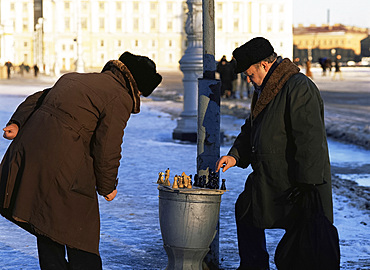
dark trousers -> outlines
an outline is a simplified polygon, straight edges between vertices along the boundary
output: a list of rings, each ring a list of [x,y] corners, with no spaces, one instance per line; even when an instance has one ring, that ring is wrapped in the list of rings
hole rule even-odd
[[[266,248],[266,244],[265,233],[264,229],[254,227],[248,219],[248,217],[245,217],[241,220],[237,221],[237,228],[238,244],[240,260],[240,265],[239,270],[269,270],[269,255]]]
[[[100,256],[95,254],[80,250],[72,248],[67,247],[64,245],[59,244],[44,236],[38,236],[37,241],[39,260],[41,270],[102,270],[102,262]],[[67,252],[68,262],[66,259],[66,251]]]

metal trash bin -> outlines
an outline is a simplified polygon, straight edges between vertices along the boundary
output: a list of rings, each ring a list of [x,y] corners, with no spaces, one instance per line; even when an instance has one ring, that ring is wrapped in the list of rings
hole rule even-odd
[[[219,218],[221,195],[225,192],[221,190],[197,188],[189,189],[173,189],[162,185],[158,186],[159,194],[159,215],[161,231],[164,245],[168,258],[167,270],[189,270],[191,269],[202,270],[202,262],[209,249],[209,247],[217,232],[217,225]]]

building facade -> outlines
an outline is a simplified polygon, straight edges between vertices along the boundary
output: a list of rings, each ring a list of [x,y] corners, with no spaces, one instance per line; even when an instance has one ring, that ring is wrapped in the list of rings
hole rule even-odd
[[[302,61],[309,59],[314,62],[318,62],[320,58],[328,57],[334,60],[337,55],[341,55],[341,61],[345,62],[350,61],[360,61],[363,56],[362,55],[361,41],[368,37],[369,33],[369,29],[356,27],[346,26],[339,24],[333,25],[323,25],[319,26],[313,25],[306,27],[301,25],[293,28],[294,58],[298,58]]]
[[[180,60],[187,46],[187,37],[184,29],[187,17],[188,5],[192,2],[202,0],[157,0],[0,0],[0,65],[9,60],[16,65],[24,64],[32,66],[36,64],[40,67],[40,71],[48,74],[57,70],[66,71],[76,70],[77,60],[82,60],[86,70],[99,70],[109,59],[117,59],[125,50],[137,54],[146,55],[154,60],[159,68],[168,69],[178,69]],[[293,54],[292,13],[292,0],[215,0],[215,29],[216,59],[220,59],[225,54],[230,61],[233,50],[250,39],[257,36],[264,36],[270,40],[278,54],[291,58]]]

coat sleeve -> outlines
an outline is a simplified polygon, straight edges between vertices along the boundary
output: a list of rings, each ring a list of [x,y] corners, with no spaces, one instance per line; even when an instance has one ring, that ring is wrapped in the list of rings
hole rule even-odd
[[[23,126],[29,118],[33,113],[35,111],[40,107],[44,99],[48,93],[51,89],[52,88],[49,88],[42,91],[37,92],[27,97],[17,108],[15,112],[12,116],[9,122],[9,123],[13,123],[17,124],[19,128],[23,127]]]
[[[295,80],[294,84],[290,86],[290,91],[288,96],[287,105],[289,110],[289,114],[293,140],[296,149],[294,158],[295,160],[295,173],[296,181],[300,183],[313,184],[322,184],[324,180],[324,174],[325,164],[328,159],[327,145],[323,111],[323,102],[316,86],[311,80],[301,75],[301,79]]]
[[[117,97],[109,103],[101,113],[91,144],[92,155],[94,162],[94,168],[96,179],[96,184],[98,193],[104,196],[110,194],[115,189],[117,180],[118,169],[120,164],[121,154],[121,145],[123,140],[124,130],[128,121],[132,107],[132,99],[128,96]]]
[[[250,117],[249,117],[241,128],[241,131],[234,142],[234,143],[228,154],[228,155],[233,156],[236,160],[237,161],[236,165],[239,167],[243,168],[247,168],[251,162],[251,146],[250,142],[251,130]]]

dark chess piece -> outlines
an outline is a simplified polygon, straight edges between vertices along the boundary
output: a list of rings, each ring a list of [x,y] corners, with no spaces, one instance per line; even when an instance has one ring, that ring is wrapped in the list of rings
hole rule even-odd
[[[226,190],[226,186],[225,183],[226,179],[222,179],[221,190]]]
[[[214,189],[218,189],[219,187],[219,178],[217,174],[215,172],[211,171],[210,170],[209,174],[207,186],[207,188]]]
[[[206,188],[207,186],[206,187],[207,183],[206,181],[206,177],[207,176],[203,175],[201,177],[200,183],[200,187]]]
[[[195,174],[194,177],[194,186],[200,187],[198,186],[200,186],[198,174]]]

